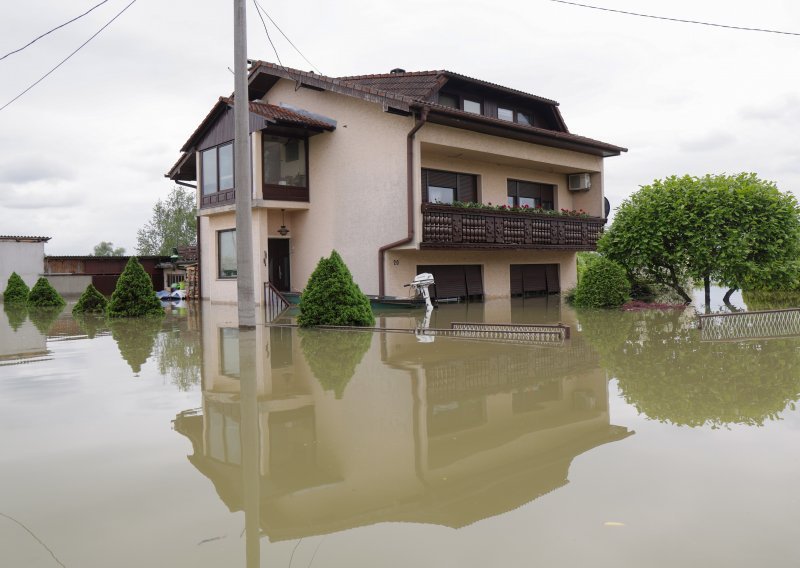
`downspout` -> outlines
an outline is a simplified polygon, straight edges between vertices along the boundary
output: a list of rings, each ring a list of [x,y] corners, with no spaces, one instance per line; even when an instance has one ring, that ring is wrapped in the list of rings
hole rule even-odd
[[[417,131],[425,124],[428,114],[428,107],[423,107],[418,117],[416,118],[414,127],[410,130],[407,136],[407,236],[403,239],[384,245],[379,248],[379,297],[385,297],[385,252],[390,249],[407,243],[412,241],[414,237],[414,164],[413,158],[414,138]]]

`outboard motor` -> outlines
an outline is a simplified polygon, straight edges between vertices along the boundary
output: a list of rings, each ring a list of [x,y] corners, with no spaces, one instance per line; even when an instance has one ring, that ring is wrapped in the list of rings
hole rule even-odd
[[[426,312],[422,324],[418,326],[415,334],[419,342],[429,343],[434,341],[434,337],[430,335],[425,335],[425,331],[429,326],[431,313],[433,309],[428,288],[434,284],[434,279],[432,274],[428,273],[422,273],[415,276],[412,283],[405,285],[411,287],[425,299],[426,307]]]

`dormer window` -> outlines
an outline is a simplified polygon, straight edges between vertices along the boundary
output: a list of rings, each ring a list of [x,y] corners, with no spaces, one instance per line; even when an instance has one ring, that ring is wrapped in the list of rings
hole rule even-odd
[[[464,98],[463,103],[463,110],[466,112],[476,114],[482,114],[482,105],[480,101],[468,98]]]
[[[497,118],[511,122],[515,122],[518,124],[532,126],[533,122],[532,115],[529,113],[520,111],[510,108],[498,106],[497,113]]]
[[[440,105],[452,108],[459,108],[459,97],[449,94],[442,93],[439,95],[438,102]]]
[[[514,110],[502,107],[498,107],[498,119],[505,120],[513,122],[514,120]]]
[[[528,113],[521,112],[517,112],[515,121],[519,124],[533,126],[534,124],[532,116]]]

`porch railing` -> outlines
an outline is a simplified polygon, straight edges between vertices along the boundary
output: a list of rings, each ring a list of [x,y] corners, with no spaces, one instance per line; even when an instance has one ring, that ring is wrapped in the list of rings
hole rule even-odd
[[[471,209],[436,204],[422,203],[422,237],[421,248],[435,248],[518,249],[523,248],[542,249],[594,250],[606,220],[598,217],[577,217]]]
[[[278,318],[291,304],[271,282],[265,282],[264,287],[264,292],[266,312],[266,321],[271,322]]]

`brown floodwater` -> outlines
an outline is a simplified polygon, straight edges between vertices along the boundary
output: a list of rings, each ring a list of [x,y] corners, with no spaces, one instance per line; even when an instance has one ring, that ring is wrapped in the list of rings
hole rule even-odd
[[[236,307],[205,304],[171,312],[161,322],[74,320],[67,309],[60,313],[5,310],[0,316],[0,567],[409,567],[549,566],[554,567],[798,566],[800,525],[800,337],[716,341],[699,330],[694,312],[575,311],[551,298],[443,305],[432,314],[431,327],[448,327],[451,321],[564,323],[572,327],[571,339],[538,344],[423,336],[401,331],[323,331],[259,325],[250,333],[236,328]],[[396,309],[378,314],[381,328],[412,331],[424,313]]]

